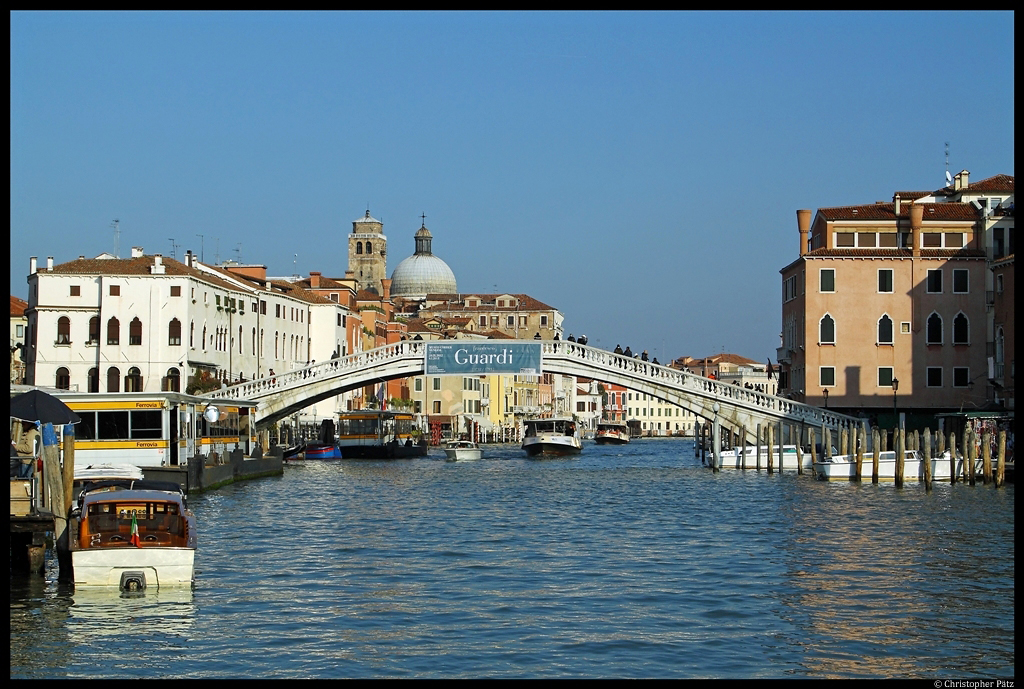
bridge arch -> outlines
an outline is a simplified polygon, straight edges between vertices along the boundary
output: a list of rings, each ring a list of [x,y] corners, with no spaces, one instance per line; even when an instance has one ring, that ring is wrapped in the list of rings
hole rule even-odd
[[[541,341],[543,372],[584,377],[615,384],[668,401],[707,420],[717,420],[724,427],[736,432],[746,427],[749,439],[756,442],[754,429],[759,425],[781,423],[836,430],[860,426],[860,419],[679,370],[569,341]],[[425,374],[426,341],[403,341],[319,363],[300,369],[220,389],[206,396],[212,399],[242,399],[259,402],[255,423],[257,428],[266,427],[312,404],[351,390],[393,379]]]

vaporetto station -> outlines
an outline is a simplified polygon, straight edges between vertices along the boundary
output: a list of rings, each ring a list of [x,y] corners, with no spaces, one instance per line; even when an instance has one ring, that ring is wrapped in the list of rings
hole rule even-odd
[[[782,425],[801,429],[827,429],[834,432],[859,429],[864,420],[812,406],[569,341],[511,342],[473,342],[461,341],[431,342],[405,340],[277,375],[223,388],[207,396],[211,399],[244,399],[259,403],[255,415],[255,427],[260,430],[320,401],[354,389],[394,379],[420,375],[454,375],[503,373],[535,375],[544,372],[590,378],[615,384],[666,400],[710,422],[714,427],[715,446],[720,444],[720,427],[738,435],[744,433],[748,442],[757,443],[757,428]]]

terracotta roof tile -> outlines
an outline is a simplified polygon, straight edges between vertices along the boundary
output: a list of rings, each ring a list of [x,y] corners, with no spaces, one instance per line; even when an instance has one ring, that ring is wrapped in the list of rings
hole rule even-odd
[[[26,310],[28,306],[27,302],[15,296],[11,295],[11,317],[20,316],[24,316]]]
[[[885,220],[894,221],[896,217],[894,203],[881,203],[850,206],[819,208],[818,212],[827,220]],[[979,213],[971,204],[958,203],[924,203],[924,221],[976,221]],[[902,203],[899,218],[910,218],[910,209],[913,204]]]

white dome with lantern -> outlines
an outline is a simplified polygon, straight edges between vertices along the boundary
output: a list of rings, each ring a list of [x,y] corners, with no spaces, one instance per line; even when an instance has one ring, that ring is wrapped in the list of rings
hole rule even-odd
[[[392,273],[390,295],[397,296],[424,298],[427,294],[448,294],[457,292],[456,280],[453,272],[445,262],[431,252],[432,235],[423,223],[415,235],[415,253],[398,264]]]

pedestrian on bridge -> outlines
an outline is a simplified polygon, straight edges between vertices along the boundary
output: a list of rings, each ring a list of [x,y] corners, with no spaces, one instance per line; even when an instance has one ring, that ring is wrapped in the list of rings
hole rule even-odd
[[[614,347],[613,353],[618,354],[623,354],[623,350],[619,344],[616,344],[615,349]]]

